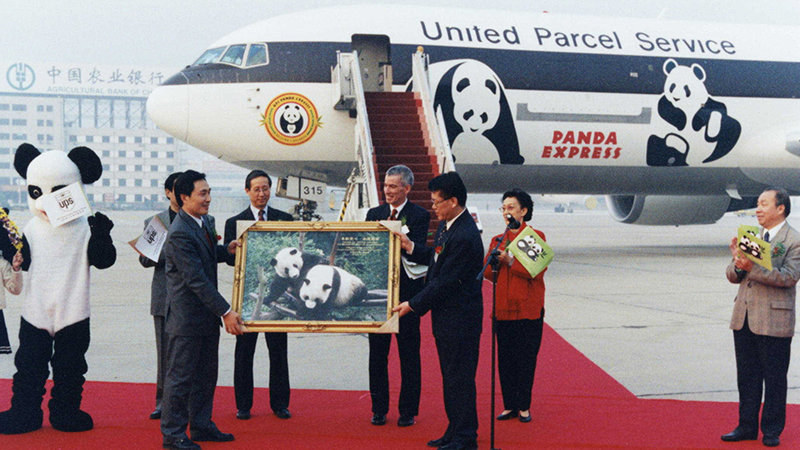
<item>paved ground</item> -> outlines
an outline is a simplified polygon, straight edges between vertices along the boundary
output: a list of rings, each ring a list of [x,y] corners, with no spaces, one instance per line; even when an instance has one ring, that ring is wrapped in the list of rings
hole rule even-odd
[[[565,214],[537,213],[533,225],[544,231],[557,256],[547,274],[546,320],[556,331],[639,397],[727,401],[737,401],[732,336],[728,324],[736,288],[728,283],[723,274],[729,260],[727,243],[740,223],[755,224],[755,219],[727,216],[715,225],[676,227],[640,227],[618,224],[603,212]],[[112,232],[118,251],[118,262],[110,269],[92,272],[92,344],[89,351],[89,380],[153,382],[155,371],[154,337],[149,307],[150,270],[142,268],[127,243],[141,232],[142,221],[153,212],[110,212],[115,227]],[[364,335],[291,334],[289,352],[292,386],[297,388],[367,390],[367,343]],[[224,335],[220,347],[220,385],[231,385],[234,337]],[[9,295],[6,317],[15,350],[22,298]],[[264,343],[260,343],[256,356],[256,386],[267,386],[268,360]],[[789,403],[800,403],[800,362],[794,362],[789,373]],[[498,212],[481,212],[487,241],[501,225]],[[231,298],[233,269],[220,264],[221,293]],[[14,374],[13,358],[0,355],[0,378],[9,378]],[[12,218],[23,224],[27,222],[28,212],[13,211]],[[218,224],[233,214],[217,214]]]

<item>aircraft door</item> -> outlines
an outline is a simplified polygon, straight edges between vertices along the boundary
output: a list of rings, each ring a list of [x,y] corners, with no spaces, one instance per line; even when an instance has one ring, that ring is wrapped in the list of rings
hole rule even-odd
[[[391,91],[391,53],[389,36],[383,35],[359,35],[357,34],[352,36],[352,49],[358,52],[363,85],[366,92],[385,91]]]

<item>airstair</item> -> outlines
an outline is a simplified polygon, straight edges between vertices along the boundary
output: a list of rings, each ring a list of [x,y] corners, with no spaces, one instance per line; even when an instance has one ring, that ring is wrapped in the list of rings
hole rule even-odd
[[[433,236],[437,224],[426,183],[439,174],[455,170],[451,153],[441,117],[434,112],[427,70],[428,56],[419,49],[412,57],[412,90],[408,92],[364,92],[357,52],[338,54],[338,63],[332,73],[337,109],[346,109],[356,116],[355,147],[357,166],[351,175],[339,219],[345,221],[364,220],[368,209],[378,205],[382,196],[382,183],[385,172],[392,166],[400,164],[408,166],[414,173],[415,185],[409,196],[410,200],[430,211],[433,219],[429,236]],[[387,89],[391,89],[391,81],[384,79]]]

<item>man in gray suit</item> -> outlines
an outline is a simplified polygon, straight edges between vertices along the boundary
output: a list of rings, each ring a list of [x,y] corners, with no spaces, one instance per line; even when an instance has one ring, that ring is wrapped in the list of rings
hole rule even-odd
[[[732,432],[721,436],[723,441],[757,440],[762,393],[765,397],[760,426],[763,433],[763,445],[771,447],[779,445],[779,437],[785,426],[788,369],[790,361],[790,348],[795,326],[796,285],[800,276],[800,234],[785,221],[791,210],[790,198],[786,190],[779,188],[769,188],[759,196],[756,216],[762,228],[762,238],[771,244],[772,271],[754,264],[739,252],[737,238],[733,239],[730,246],[733,258],[726,271],[728,280],[739,285],[730,326],[733,330],[737,369],[737,381],[739,393],[739,424]]]
[[[201,447],[193,441],[233,441],[233,434],[221,433],[212,420],[213,397],[217,381],[220,316],[228,333],[239,335],[243,333],[241,318],[217,290],[217,263],[226,261],[228,254],[233,253],[237,245],[236,240],[227,246],[215,245],[218,236],[213,219],[207,215],[211,199],[210,190],[204,174],[189,169],[175,183],[175,193],[181,208],[170,228],[166,242],[165,260],[167,295],[166,322],[168,365],[165,382],[161,427],[164,449],[197,450]],[[190,425],[192,440],[186,433],[186,425]]]
[[[161,405],[163,394],[164,373],[166,368],[166,345],[167,341],[164,324],[166,301],[165,248],[163,246],[157,262],[143,256],[139,257],[140,264],[146,268],[154,267],[154,271],[151,286],[151,305],[150,312],[154,320],[157,357],[157,377],[156,404],[155,409],[150,415],[150,419],[161,419]],[[164,184],[165,195],[170,203],[168,209],[145,220],[144,227],[146,229],[153,217],[157,217],[168,229],[180,209],[176,199],[173,193],[175,181],[183,172],[177,172],[168,176]]]

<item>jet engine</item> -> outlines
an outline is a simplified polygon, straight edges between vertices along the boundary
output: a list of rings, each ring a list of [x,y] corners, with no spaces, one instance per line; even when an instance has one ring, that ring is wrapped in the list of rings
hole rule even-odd
[[[728,211],[732,203],[732,199],[728,196],[695,196],[625,195],[607,195],[606,200],[611,216],[619,222],[628,224],[645,225],[677,225],[708,224],[713,223],[720,219],[724,213]]]

